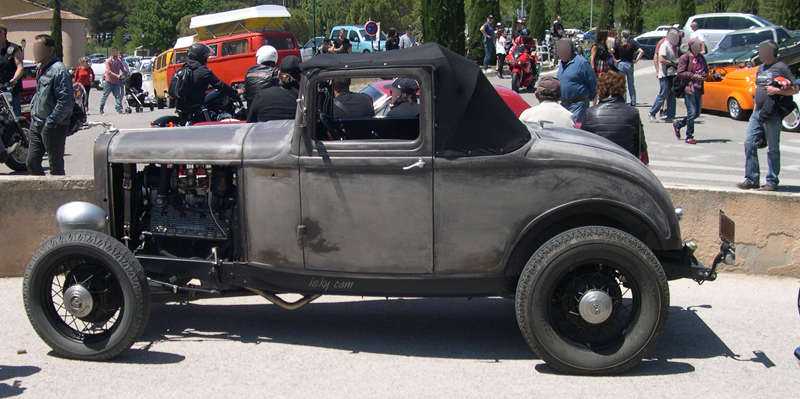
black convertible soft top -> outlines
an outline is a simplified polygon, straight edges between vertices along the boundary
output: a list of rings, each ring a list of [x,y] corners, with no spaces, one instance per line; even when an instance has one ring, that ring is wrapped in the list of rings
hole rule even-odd
[[[435,148],[437,156],[469,156],[502,154],[516,150],[530,140],[531,136],[528,129],[509,108],[475,63],[435,43],[431,43],[412,48],[378,53],[350,54],[328,54],[315,57],[301,64],[303,71],[342,69],[365,69],[397,67],[427,67],[433,69],[435,125]]]

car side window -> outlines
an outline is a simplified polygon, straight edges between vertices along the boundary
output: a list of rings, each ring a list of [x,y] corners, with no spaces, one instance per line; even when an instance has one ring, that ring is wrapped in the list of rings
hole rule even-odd
[[[209,44],[208,46],[213,52],[213,56],[208,57],[210,58],[214,58],[218,56],[219,55],[218,48],[219,45],[217,44]]]
[[[760,25],[748,18],[742,17],[730,17],[730,29],[738,30],[743,29],[748,29],[752,27],[756,27]]]
[[[226,42],[222,44],[222,50],[220,55],[224,57],[239,54],[243,54],[248,52],[248,42],[245,38],[244,40],[238,40],[234,41]]]
[[[349,40],[352,42],[359,42],[360,40],[357,32],[355,31],[350,31],[349,34]]]
[[[776,28],[777,41],[779,44],[789,40],[791,37],[785,29],[781,28],[777,29]]]
[[[317,109],[314,114],[316,120],[314,137],[318,141],[352,140],[391,141],[413,141],[419,137],[421,128],[420,119],[419,83],[414,78],[398,77],[388,81],[375,75],[342,79],[325,80],[317,84]]]
[[[711,17],[707,19],[705,30],[706,29],[727,30],[731,30],[730,21],[730,17]]]
[[[708,29],[707,24],[707,18],[696,18],[691,22],[697,22],[698,24],[698,29]]]

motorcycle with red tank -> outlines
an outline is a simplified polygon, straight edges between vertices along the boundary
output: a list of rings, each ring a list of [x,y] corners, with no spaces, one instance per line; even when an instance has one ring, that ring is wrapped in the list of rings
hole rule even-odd
[[[507,56],[507,63],[510,69],[511,83],[511,87],[515,92],[519,92],[520,88],[524,87],[528,89],[533,89],[537,81],[541,67],[538,64],[538,58],[534,49],[529,46],[524,44],[520,44],[513,47]]]

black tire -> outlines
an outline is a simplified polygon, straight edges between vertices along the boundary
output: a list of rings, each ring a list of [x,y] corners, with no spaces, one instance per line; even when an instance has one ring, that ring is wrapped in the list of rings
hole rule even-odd
[[[155,109],[153,105],[149,105],[151,106],[149,107],[151,112],[155,110],[153,109]]]
[[[156,96],[156,106],[158,109],[162,109],[165,107],[165,103],[164,99],[162,99]]]
[[[17,131],[12,134],[8,143],[7,148],[11,147],[16,143],[18,143],[14,151],[9,153],[5,163],[8,168],[14,171],[19,172],[27,170],[26,161],[29,146],[30,130],[26,128],[22,128],[22,132]]]
[[[87,230],[77,230],[57,235],[46,242],[35,252],[26,269],[23,282],[23,299],[28,317],[35,331],[56,353],[67,358],[94,361],[111,359],[126,351],[140,337],[146,326],[150,310],[150,293],[144,270],[132,253],[119,241],[105,234]],[[85,286],[93,300],[90,313],[79,318],[68,311],[64,298],[67,288],[79,286]]]
[[[511,78],[511,89],[516,92],[519,92],[520,89],[521,77],[519,73],[512,73]]]
[[[176,104],[176,100],[175,100],[171,98],[167,97],[166,102],[167,100],[167,107],[171,109],[174,108],[175,108]]]
[[[741,121],[745,120],[749,117],[749,113],[741,108],[740,102],[732,97],[727,100],[727,106],[729,115],[732,119]]]
[[[569,374],[598,375],[618,374],[636,365],[656,344],[666,324],[669,308],[669,289],[665,273],[652,251],[636,238],[622,231],[605,227],[582,227],[565,232],[548,241],[532,256],[523,271],[518,284],[515,303],[518,323],[528,345],[551,367]],[[590,297],[608,299],[606,303],[588,301]]]

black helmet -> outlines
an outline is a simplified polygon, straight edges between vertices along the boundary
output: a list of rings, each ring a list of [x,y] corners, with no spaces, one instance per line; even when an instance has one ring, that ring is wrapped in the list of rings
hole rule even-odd
[[[208,58],[212,51],[210,47],[202,43],[193,43],[189,48],[187,52],[189,59],[194,60],[204,65],[205,65]]]
[[[530,35],[531,34],[529,29],[528,28],[524,28],[520,31],[520,35],[522,36],[529,37]]]

